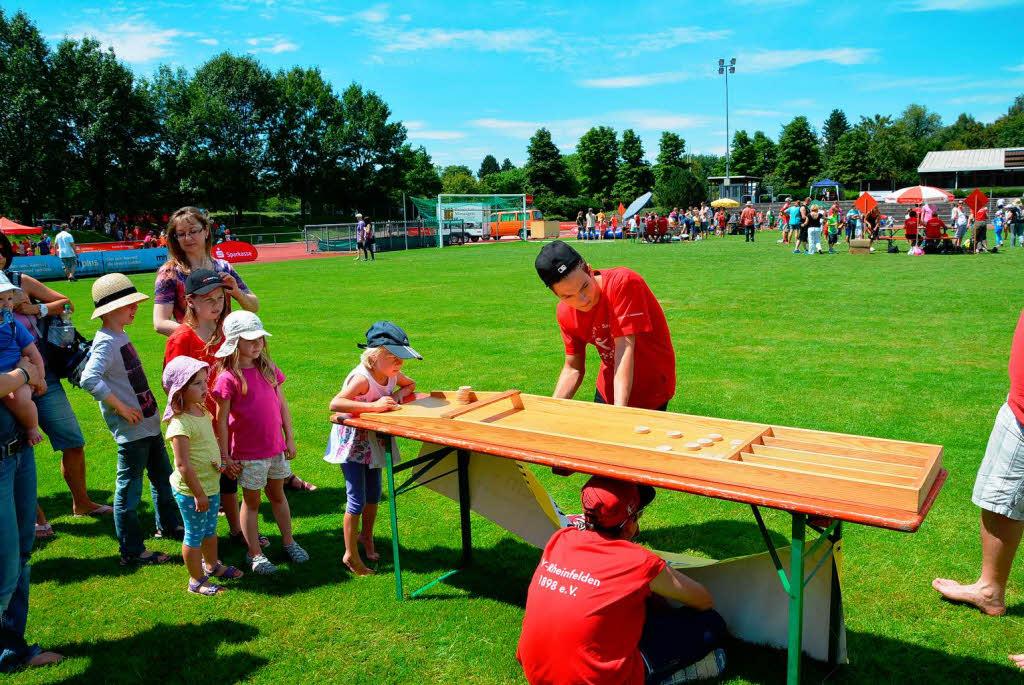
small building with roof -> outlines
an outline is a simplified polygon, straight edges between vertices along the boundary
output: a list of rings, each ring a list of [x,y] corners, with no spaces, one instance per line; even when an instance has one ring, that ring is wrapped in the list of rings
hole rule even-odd
[[[1003,148],[939,151],[928,152],[918,168],[921,184],[949,190],[963,188],[992,187],[1024,187],[1024,147],[1017,148]]]

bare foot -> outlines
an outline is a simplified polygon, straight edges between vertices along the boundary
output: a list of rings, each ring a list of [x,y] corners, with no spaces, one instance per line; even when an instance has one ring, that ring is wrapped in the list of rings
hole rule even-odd
[[[31,658],[27,663],[31,666],[43,666],[61,662],[65,657],[61,654],[50,651],[46,651],[38,654]]]
[[[1016,666],[1020,669],[1024,669],[1024,654],[1018,654],[1014,655],[1009,655],[1008,658],[1015,663]]]
[[[1006,613],[1005,603],[1001,598],[997,598],[990,593],[979,589],[978,584],[964,585],[950,579],[936,578],[932,583],[933,588],[951,601],[971,604],[987,615],[994,616],[1000,616]]]
[[[365,566],[359,558],[352,559],[351,557],[346,554],[343,558],[344,565],[351,571],[358,576],[375,575],[375,571]]]
[[[360,534],[357,540],[365,549],[367,559],[371,561],[375,561],[379,560],[380,556],[375,550],[374,542],[371,536],[365,536]]]
[[[44,440],[44,437],[37,426],[36,428],[26,429],[26,436],[28,445],[32,446],[36,445],[40,443]]]

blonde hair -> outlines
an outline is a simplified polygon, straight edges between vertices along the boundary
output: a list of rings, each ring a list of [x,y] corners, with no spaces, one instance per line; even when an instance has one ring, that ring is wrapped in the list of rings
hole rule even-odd
[[[222,327],[224,321],[229,312],[227,297],[226,291],[224,305],[220,314],[216,322],[214,333],[204,347],[204,353],[211,357],[224,339]],[[186,295],[185,302],[185,307],[186,311],[184,316],[183,323],[195,331],[198,327],[198,317],[192,302],[197,295]]]
[[[369,347],[364,349],[360,357],[360,362],[367,370],[372,371],[375,365],[380,361],[387,356],[394,356],[384,347]]]
[[[216,365],[217,373],[230,372],[241,383],[241,392],[243,396],[247,395],[248,388],[240,364],[238,347],[236,346],[232,353],[225,357],[219,359]],[[275,389],[278,385],[276,374],[277,368],[269,356],[268,345],[264,337],[264,346],[259,355],[254,361],[254,366],[268,384]]]
[[[209,255],[213,245],[213,238],[208,219],[203,211],[193,206],[187,206],[178,209],[171,216],[165,231],[165,235],[168,251],[168,263],[186,274],[190,273],[191,267],[179,242],[177,235],[177,228],[182,224],[186,224],[193,220],[200,224],[206,232],[205,245],[205,254]]]

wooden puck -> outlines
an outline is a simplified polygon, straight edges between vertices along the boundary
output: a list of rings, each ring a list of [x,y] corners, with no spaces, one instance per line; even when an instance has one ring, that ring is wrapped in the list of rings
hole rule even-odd
[[[672,438],[681,438],[683,434],[682,433],[681,431],[671,430],[666,433],[667,437]]]
[[[701,438],[697,440],[697,442],[700,446],[705,447],[709,446],[713,444],[712,440],[708,438]]]
[[[646,434],[650,432],[650,428],[646,426],[636,426],[633,431],[638,434]]]
[[[723,435],[716,433],[711,433],[706,436],[706,437],[711,440],[715,442],[720,441],[723,439]]]
[[[674,448],[670,445],[658,445],[655,449],[659,451],[667,452],[672,450]]]
[[[700,443],[694,442],[689,442],[684,445],[684,448],[689,451],[698,451],[701,447]]]

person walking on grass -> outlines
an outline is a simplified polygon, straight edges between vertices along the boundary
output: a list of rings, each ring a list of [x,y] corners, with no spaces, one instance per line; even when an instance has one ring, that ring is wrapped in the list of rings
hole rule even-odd
[[[796,203],[792,203],[786,208],[785,212],[788,216],[788,239],[795,243],[794,254],[800,254],[801,236],[803,236],[803,242],[806,242],[806,230],[803,226],[802,208]]]
[[[801,231],[801,239],[807,241],[808,251],[809,254],[822,254],[821,240],[823,231],[823,219],[819,205],[813,205],[810,208],[805,220],[804,227]],[[803,231],[806,230],[806,239]]]
[[[755,220],[756,213],[754,209],[751,201],[747,201],[745,206],[740,215],[740,223],[744,233],[745,238],[745,242],[754,242]]]
[[[69,281],[76,281],[75,272],[77,265],[77,256],[75,248],[75,241],[66,223],[62,224],[61,231],[56,235],[54,240],[57,250],[57,256],[61,260],[66,279]]]

